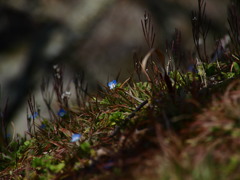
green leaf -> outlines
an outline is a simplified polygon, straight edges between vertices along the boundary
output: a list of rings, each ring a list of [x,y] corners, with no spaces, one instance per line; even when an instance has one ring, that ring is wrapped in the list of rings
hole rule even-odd
[[[80,146],[81,149],[85,152],[89,153],[91,149],[91,146],[89,142],[83,142]]]
[[[62,162],[56,165],[50,165],[49,168],[50,170],[56,173],[60,172],[65,166],[65,164],[66,163]]]
[[[234,62],[233,63],[233,67],[235,72],[238,74],[240,73],[240,69],[238,63]]]

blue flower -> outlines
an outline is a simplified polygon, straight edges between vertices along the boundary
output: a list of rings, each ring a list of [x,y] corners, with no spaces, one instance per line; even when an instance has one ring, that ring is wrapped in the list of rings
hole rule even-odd
[[[57,115],[58,113],[58,116],[63,117],[65,115],[66,115],[67,112],[63,109],[62,108],[58,111]]]
[[[38,112],[34,112],[34,114],[33,115],[29,115],[28,118],[31,119],[36,119],[38,116]]]
[[[75,142],[79,140],[81,136],[81,134],[73,134],[72,137],[71,142]]]
[[[114,80],[110,82],[109,81],[108,85],[110,89],[114,89],[117,84],[117,82],[118,81]]]

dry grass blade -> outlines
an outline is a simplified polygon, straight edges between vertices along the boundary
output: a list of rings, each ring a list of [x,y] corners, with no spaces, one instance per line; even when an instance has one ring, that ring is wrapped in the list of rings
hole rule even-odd
[[[71,137],[72,134],[74,134],[70,131],[64,128],[59,128],[59,131],[63,133],[66,137]]]
[[[154,48],[152,49],[147,53],[143,59],[141,64],[142,70],[142,71],[146,76],[147,77],[148,81],[152,81],[151,80],[146,70],[147,64],[147,62],[149,58],[155,50]]]
[[[129,82],[131,78],[129,78],[123,82],[120,87],[121,88],[123,88],[125,85],[126,84]]]

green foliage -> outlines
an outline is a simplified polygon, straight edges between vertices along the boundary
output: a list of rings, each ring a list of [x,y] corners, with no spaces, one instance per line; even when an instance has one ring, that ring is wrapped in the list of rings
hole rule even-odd
[[[65,166],[65,163],[63,161],[58,163],[54,159],[52,156],[48,155],[46,155],[39,157],[34,157],[32,160],[32,164],[31,162],[32,167],[36,169],[38,171],[42,171],[44,173],[48,173],[49,171],[53,173],[57,173],[61,171]]]
[[[22,144],[24,145],[21,145],[16,153],[17,158],[20,159],[23,157],[25,152],[28,151],[31,146],[36,142],[35,139],[31,139],[26,141]]]
[[[240,73],[240,68],[238,63],[237,62],[233,62],[233,66],[235,73],[239,75]]]
[[[90,143],[86,141],[80,144],[78,152],[80,157],[85,158],[91,158],[95,153],[94,149],[92,149]]]
[[[121,119],[122,121],[125,117],[123,113],[121,112],[114,112],[112,113],[111,113],[109,117],[109,122],[110,120],[111,125],[115,125],[118,124],[118,126],[121,122]]]

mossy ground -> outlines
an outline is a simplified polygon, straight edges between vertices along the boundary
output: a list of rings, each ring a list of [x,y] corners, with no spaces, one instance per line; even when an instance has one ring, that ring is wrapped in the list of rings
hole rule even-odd
[[[220,80],[222,82],[201,89],[196,100],[185,88],[186,84],[180,82],[173,95],[169,94],[166,84],[159,89],[158,85],[145,82],[134,83],[129,80],[123,84],[119,84],[112,90],[106,89],[103,98],[93,98],[85,108],[74,108],[66,110],[66,114],[54,122],[43,120],[44,128],[38,128],[31,139],[21,142],[11,142],[1,154],[1,179],[8,179],[75,179],[192,179],[238,179],[240,162],[239,149],[240,144],[239,139],[240,133],[239,108],[240,104],[239,97],[240,83],[237,79],[237,73],[235,73],[236,78]],[[76,142],[70,142],[73,133],[81,134],[80,140]],[[137,107],[147,99],[147,104],[135,111]],[[111,136],[116,126],[120,128],[119,132]],[[189,83],[194,83],[189,78]],[[178,76],[181,79],[185,76]],[[127,117],[134,113],[130,118]]]

